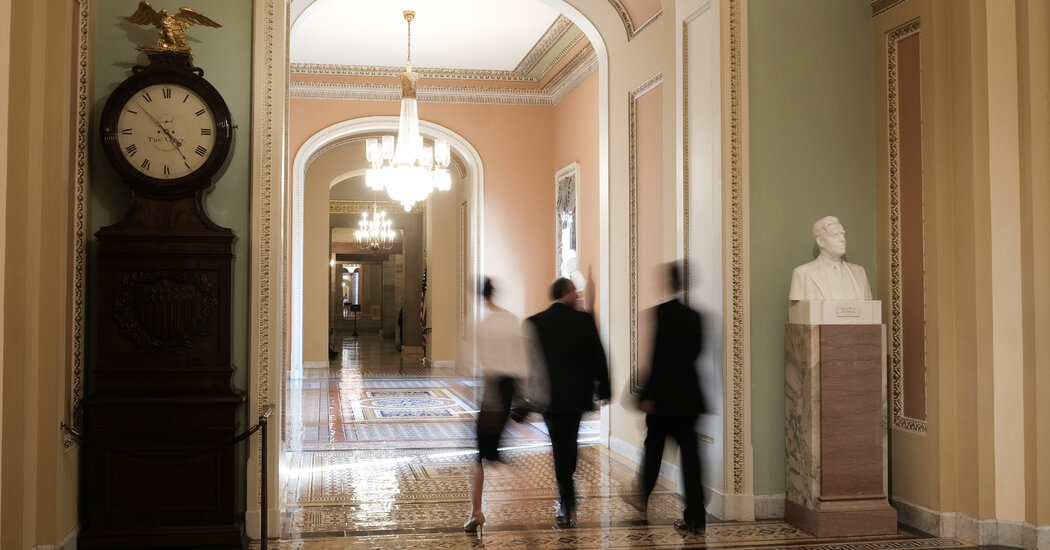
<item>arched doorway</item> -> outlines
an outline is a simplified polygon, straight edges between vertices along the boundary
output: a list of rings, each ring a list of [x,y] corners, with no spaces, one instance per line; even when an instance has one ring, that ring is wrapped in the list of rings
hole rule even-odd
[[[292,186],[282,191],[279,177],[273,176],[287,172],[285,136],[282,132],[288,124],[287,72],[282,60],[286,59],[288,14],[297,12],[287,1],[257,0],[255,31],[257,38],[256,90],[267,90],[259,95],[256,114],[261,121],[255,140],[255,167],[263,173],[253,199],[253,242],[257,244],[252,253],[252,333],[250,338],[253,351],[251,385],[253,415],[270,404],[276,406],[280,417],[280,382],[285,362],[295,355],[291,324],[285,325],[295,307],[293,276],[295,269],[294,237],[288,238],[292,233],[295,197]],[[609,281],[610,268],[608,236],[605,229],[609,226],[608,163],[609,156],[608,135],[608,63],[604,42],[596,27],[577,9],[564,1],[544,0],[579,26],[593,45],[598,61],[599,160],[596,168],[601,192],[599,202],[601,237],[600,278]],[[261,512],[256,505],[259,491],[259,474],[262,456],[253,452],[248,460],[247,528],[251,536],[258,536]],[[610,339],[610,301],[608,285],[603,285],[597,297],[603,339]],[[601,427],[603,443],[608,444],[609,422],[608,412],[603,409]],[[271,452],[267,460],[270,471],[277,471],[281,466],[278,453]],[[272,505],[267,512],[270,526],[276,526],[279,509]],[[271,495],[280,494],[280,482],[272,478],[267,487]],[[481,252],[475,255],[478,271],[484,271],[483,257]],[[479,170],[478,205],[483,197]],[[480,231],[474,246],[483,251]],[[480,210],[476,218],[480,222],[484,214]]]

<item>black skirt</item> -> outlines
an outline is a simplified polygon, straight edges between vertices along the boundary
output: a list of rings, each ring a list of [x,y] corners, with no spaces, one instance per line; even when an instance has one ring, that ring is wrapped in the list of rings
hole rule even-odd
[[[506,376],[486,377],[482,404],[477,420],[478,461],[486,460],[493,461],[500,460],[498,449],[501,435],[509,417],[516,390],[517,382],[515,378]]]

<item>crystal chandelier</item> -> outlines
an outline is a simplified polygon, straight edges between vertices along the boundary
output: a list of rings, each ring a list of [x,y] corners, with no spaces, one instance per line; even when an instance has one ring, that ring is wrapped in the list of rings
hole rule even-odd
[[[365,248],[374,251],[381,249],[392,249],[394,241],[394,231],[391,227],[391,220],[386,217],[385,211],[378,211],[375,200],[373,206],[373,214],[370,219],[367,212],[362,212],[362,218],[359,223],[359,228],[355,233],[356,242],[360,248]]]
[[[366,184],[375,191],[386,189],[390,198],[401,203],[407,213],[416,202],[425,200],[434,189],[445,191],[451,188],[451,178],[448,169],[450,162],[450,146],[446,140],[435,139],[433,146],[427,146],[420,135],[416,99],[416,83],[419,75],[411,70],[411,23],[415,15],[413,11],[405,11],[404,16],[408,24],[408,55],[405,72],[400,75],[402,94],[399,127],[395,146],[394,136],[383,136],[381,140],[374,138],[366,140],[366,157],[371,166],[366,173]]]

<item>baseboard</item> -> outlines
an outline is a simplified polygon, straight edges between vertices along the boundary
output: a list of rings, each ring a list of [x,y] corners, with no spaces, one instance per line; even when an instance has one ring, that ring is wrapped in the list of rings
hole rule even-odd
[[[755,495],[753,507],[756,520],[779,519],[784,518],[786,494],[774,494],[772,495]]]
[[[644,453],[643,449],[626,442],[612,435],[610,438],[609,448],[632,462],[640,467],[643,462]],[[661,460],[660,476],[667,482],[673,485],[679,495],[684,496],[683,488],[679,482],[679,468],[675,465],[670,463],[665,460]]]
[[[303,369],[315,369],[320,368],[327,369],[331,366],[329,361],[303,361]]]
[[[971,543],[985,545],[997,545],[1023,548],[1027,550],[1050,550],[1050,526],[1036,526],[1029,523],[994,519],[979,520],[958,512],[940,512],[893,497],[890,502],[897,509],[899,522],[917,529],[940,536],[957,538]]]
[[[615,436],[610,436],[609,441],[609,449],[628,459],[633,463],[640,466],[642,462],[643,453],[642,449],[631,444]]]
[[[444,369],[453,368],[457,365],[455,360],[439,360],[437,361],[432,361],[432,368]]]
[[[71,532],[63,541],[60,546],[60,550],[76,550],[79,531],[79,526]]]
[[[37,545],[31,548],[33,550],[76,550],[77,546],[77,539],[79,532],[79,526],[69,534],[65,538],[59,545]]]
[[[257,508],[256,510],[245,511],[245,536],[252,540],[259,540],[259,534],[261,530],[261,514]],[[268,514],[267,529],[269,533],[269,538],[278,537],[280,533],[280,509],[271,509]]]

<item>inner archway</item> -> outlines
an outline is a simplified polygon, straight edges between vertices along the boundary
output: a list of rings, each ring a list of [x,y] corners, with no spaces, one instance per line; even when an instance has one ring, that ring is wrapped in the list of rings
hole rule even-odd
[[[304,229],[304,203],[306,172],[311,163],[330,146],[358,136],[379,133],[396,133],[399,121],[397,117],[373,116],[359,118],[338,123],[319,132],[306,141],[297,154],[293,165],[291,207],[291,255],[290,370],[297,370],[303,368],[303,347]],[[420,133],[429,139],[440,138],[448,141],[456,157],[463,160],[465,182],[469,183],[468,224],[463,229],[468,245],[464,255],[463,275],[466,281],[475,281],[483,266],[483,234],[483,193],[484,171],[480,156],[475,148],[460,135],[440,125],[420,120]],[[464,325],[468,334],[472,334],[478,319],[480,308],[476,293],[465,293],[462,299],[466,302]]]

